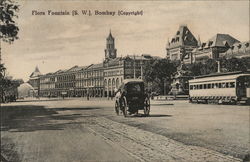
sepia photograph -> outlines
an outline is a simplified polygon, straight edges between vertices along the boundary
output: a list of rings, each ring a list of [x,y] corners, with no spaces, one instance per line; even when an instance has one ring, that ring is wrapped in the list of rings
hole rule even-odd
[[[0,138],[1,162],[192,162],[250,162],[250,20],[250,0],[131,0],[127,1],[109,0],[0,0]]]

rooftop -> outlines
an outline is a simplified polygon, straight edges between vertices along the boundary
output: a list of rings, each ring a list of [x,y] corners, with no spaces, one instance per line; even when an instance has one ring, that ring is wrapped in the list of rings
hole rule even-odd
[[[211,38],[206,42],[205,43],[201,43],[201,46],[198,48],[199,50],[206,49],[213,47],[230,47],[234,45],[232,44],[239,43],[241,42],[239,41],[230,35],[228,34],[217,34]]]
[[[180,25],[180,26],[174,37],[169,41],[171,42],[168,42],[167,48],[172,48],[182,46],[197,46],[198,42],[191,32],[188,28],[187,25]]]
[[[41,75],[42,75],[39,69],[38,70],[38,66],[36,66],[35,71],[31,73],[33,74],[30,75],[30,78],[37,77]]]

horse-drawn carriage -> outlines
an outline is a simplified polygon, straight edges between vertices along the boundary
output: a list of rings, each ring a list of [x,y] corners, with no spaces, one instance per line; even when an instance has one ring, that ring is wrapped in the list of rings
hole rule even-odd
[[[121,111],[123,113],[124,117],[127,117],[128,114],[137,114],[139,110],[144,110],[144,114],[145,116],[149,116],[150,110],[150,99],[146,91],[145,92],[145,87],[144,82],[140,79],[125,79],[122,84],[116,92],[116,94],[115,99],[116,97],[115,106],[115,112],[119,115]]]

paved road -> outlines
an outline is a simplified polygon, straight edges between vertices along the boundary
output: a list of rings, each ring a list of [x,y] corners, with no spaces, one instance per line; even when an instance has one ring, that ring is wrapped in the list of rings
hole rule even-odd
[[[88,101],[80,99],[75,99],[71,100],[64,100],[23,102],[19,102],[7,104],[1,107],[2,114],[1,118],[2,122],[1,133],[1,159],[4,161],[49,161],[54,162],[61,161],[65,162],[72,161],[241,161],[249,152],[249,107],[245,106],[217,105],[212,105],[190,104],[185,101],[153,101],[151,104],[151,113],[150,117],[144,117],[141,115],[125,118],[122,116],[116,116],[113,109],[113,101],[99,100],[92,100]]]

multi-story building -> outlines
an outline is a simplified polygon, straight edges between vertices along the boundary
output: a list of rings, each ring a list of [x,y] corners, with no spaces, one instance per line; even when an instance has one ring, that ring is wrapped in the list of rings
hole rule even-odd
[[[54,73],[49,73],[41,76],[40,79],[40,92],[41,90],[40,96],[47,97],[65,96],[69,96],[71,97],[75,96],[76,78],[76,72],[82,67],[75,66],[71,68],[66,70],[59,70]]]
[[[85,91],[84,96],[97,97],[102,97],[104,92],[103,75],[103,63],[98,63],[100,64],[92,64],[87,68],[84,71],[85,75],[86,73],[85,84],[85,88],[84,86]]]
[[[88,66],[75,66],[69,69],[65,70],[59,70],[54,73],[50,73],[40,76],[40,95],[46,97],[55,97],[59,96],[76,97],[87,97],[85,96],[94,97],[109,97],[114,95],[115,88],[118,88],[124,79],[133,78],[143,78],[143,67],[145,64],[145,62],[155,58],[149,55],[144,55],[146,54],[140,56],[136,55],[128,55],[124,57],[117,57],[117,51],[115,48],[115,40],[110,31],[110,33],[106,40],[105,59],[102,63],[96,64],[92,64]]]
[[[143,71],[146,61],[148,61],[154,58],[156,58],[151,56],[144,54],[140,56],[130,55],[123,57],[118,57],[114,59],[108,59],[110,60],[104,62],[104,82],[105,92],[105,96],[113,96],[115,88],[118,88],[121,83],[124,79],[135,78],[142,78],[143,80]]]
[[[33,74],[31,74],[28,82],[34,89],[34,96],[39,96],[40,90],[40,76],[42,75],[38,68],[39,67],[36,67],[34,72],[31,73]]]
[[[220,57],[233,58],[231,57],[240,58],[246,58],[248,57],[249,59],[250,55],[250,41],[245,41],[247,42],[236,43],[231,46],[226,52],[222,53],[221,53]]]
[[[192,61],[191,52],[198,46],[198,42],[186,25],[181,25],[175,35],[171,40],[171,41],[167,43],[167,48],[166,46],[167,53],[166,57],[173,61],[174,60],[178,60],[185,63],[191,63]]]
[[[220,54],[225,52],[236,43],[240,43],[239,41],[228,34],[216,34],[216,35],[207,41],[206,43],[202,43],[198,48],[194,49],[192,53],[194,62],[201,62],[208,59],[218,59],[220,56]]]
[[[45,96],[48,97],[57,95],[55,93],[55,77],[53,73],[49,73],[41,76],[40,77],[40,91],[39,95],[45,97]]]

